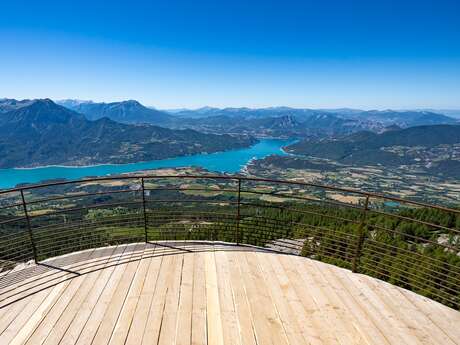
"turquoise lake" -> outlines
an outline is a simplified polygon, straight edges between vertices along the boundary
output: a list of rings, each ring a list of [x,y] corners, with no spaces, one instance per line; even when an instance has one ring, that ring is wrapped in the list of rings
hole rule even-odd
[[[210,154],[200,154],[153,161],[115,165],[111,164],[81,167],[68,167],[52,166],[27,169],[0,169],[0,189],[11,188],[20,183],[37,183],[41,181],[59,178],[73,179],[77,179],[89,176],[101,176],[125,173],[151,169],[164,168],[189,167],[191,166],[200,167],[216,172],[237,173],[252,159],[260,159],[272,154],[283,155],[287,154],[280,148],[296,141],[295,140],[267,139],[263,139],[256,144],[248,148],[227,151]]]

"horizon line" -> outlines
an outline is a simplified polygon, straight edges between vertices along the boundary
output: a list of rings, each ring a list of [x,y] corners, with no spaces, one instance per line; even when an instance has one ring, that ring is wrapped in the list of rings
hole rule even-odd
[[[304,105],[306,106],[278,105],[247,105],[215,106],[206,104],[201,106],[182,106],[160,107],[138,100],[130,98],[119,100],[109,100],[111,101],[103,100],[88,99],[68,98],[52,98],[48,97],[44,98],[19,98],[1,97],[0,100],[13,99],[19,101],[30,100],[49,99],[55,102],[71,101],[99,103],[117,103],[131,101],[136,101],[145,107],[152,108],[159,110],[169,111],[176,110],[197,110],[205,108],[222,109],[240,109],[244,108],[249,109],[259,109],[282,108],[317,110],[337,110],[341,109],[365,111],[370,111],[374,110],[381,111],[389,110],[396,111],[427,111],[434,110],[438,111],[442,110],[453,111],[460,111],[460,106],[445,107],[427,106],[412,106],[396,107],[378,106],[374,107],[358,106],[319,106],[319,107]]]

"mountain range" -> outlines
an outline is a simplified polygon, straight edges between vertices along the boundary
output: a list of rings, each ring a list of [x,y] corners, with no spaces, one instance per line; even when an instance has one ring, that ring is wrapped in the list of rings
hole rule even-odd
[[[59,104],[84,115],[91,120],[107,117],[115,121],[123,123],[147,123],[175,129],[192,129],[203,132],[216,134],[231,133],[242,133],[259,137],[318,137],[344,135],[364,130],[368,130],[379,133],[385,131],[390,126],[397,126],[403,128],[422,125],[443,124],[455,124],[459,121],[444,115],[428,111],[401,111],[389,110],[381,111],[375,110],[367,111],[346,108],[336,109],[300,109],[287,107],[253,108],[221,108],[205,107],[193,110],[183,109],[163,111],[147,107],[134,100],[110,103],[96,103],[91,101],[63,100]]]
[[[98,103],[90,101],[69,100],[59,101],[60,105],[48,99],[28,100],[0,99],[0,168],[19,167],[29,167],[55,164],[78,165],[137,162],[205,152],[213,152],[245,147],[255,143],[254,137],[298,137],[300,141],[285,150],[300,156],[313,156],[351,165],[381,165],[392,166],[411,165],[450,174],[460,173],[460,122],[447,116],[429,111],[365,111],[354,109],[300,109],[281,107],[255,109],[247,108],[215,108],[207,107],[195,110],[162,111],[146,107],[134,100],[109,103]]]
[[[326,115],[327,114],[344,119],[378,121],[384,124],[396,124],[402,126],[412,126],[424,124],[442,123],[447,122],[452,123],[456,120],[445,115],[431,111],[420,111],[378,110],[371,110],[367,111],[356,109],[343,108],[335,109],[307,109],[284,107],[274,107],[253,109],[251,108],[217,108],[206,107],[193,110],[186,110],[168,111],[173,115],[177,117],[190,118],[201,118],[217,116],[223,116],[245,118],[277,117],[291,115],[301,120],[314,116]]]
[[[185,118],[175,123],[169,125],[173,128],[189,128],[210,133],[243,133],[260,137],[280,137],[284,138],[295,137],[318,137],[355,132],[368,127],[364,127],[357,121],[340,118],[328,113],[314,113],[305,117],[299,117],[292,114],[288,114],[277,116],[256,117],[243,115],[240,117],[239,115],[229,116],[223,115],[200,118]]]
[[[101,118],[106,117],[117,122],[130,124],[143,123],[158,125],[164,125],[173,121],[174,117],[165,112],[143,106],[142,104],[135,100],[131,100],[119,102],[105,103],[98,103],[90,101],[65,100],[55,102],[58,104],[68,108],[74,111],[85,115],[90,120],[97,120]]]
[[[59,105],[48,99],[18,101],[4,98],[0,103],[0,168],[23,167],[58,164],[69,165],[78,165],[137,162],[205,152],[214,152],[249,146],[257,142],[254,138],[242,135],[223,135],[205,134],[192,130],[174,130],[146,124],[123,124],[104,117],[93,121],[89,120],[83,115]]]
[[[457,120],[444,115],[425,111],[363,111],[351,109],[320,110],[306,109],[299,109],[283,107],[257,109],[243,108],[202,108],[195,111],[185,110],[172,113],[175,117],[181,117],[181,121],[172,122],[168,125],[174,128],[189,128],[214,133],[244,133],[257,136],[282,137],[312,137],[337,136],[367,130],[379,133],[383,132],[394,126],[401,128],[406,128],[414,126],[438,124],[457,124]]]

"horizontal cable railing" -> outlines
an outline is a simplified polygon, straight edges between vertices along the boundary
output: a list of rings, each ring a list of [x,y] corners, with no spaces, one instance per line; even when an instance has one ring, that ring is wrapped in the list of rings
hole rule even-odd
[[[428,297],[456,309],[460,309],[460,210],[449,207],[432,205],[379,194],[302,182],[220,175],[190,175],[180,176],[131,175],[104,177],[27,186],[0,191],[0,286],[8,286],[8,281],[17,281],[24,270],[49,258],[87,249],[135,242],[188,241],[222,241],[243,245],[253,245],[284,253],[299,255],[333,264],[389,282]]]

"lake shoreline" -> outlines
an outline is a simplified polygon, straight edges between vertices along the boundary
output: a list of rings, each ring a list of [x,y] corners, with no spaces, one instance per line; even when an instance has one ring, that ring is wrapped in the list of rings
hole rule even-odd
[[[25,183],[35,184],[45,181],[61,179],[75,180],[84,178],[90,176],[102,176],[117,175],[155,169],[168,168],[199,167],[211,172],[226,173],[234,174],[242,172],[249,163],[256,159],[261,159],[273,154],[282,155],[287,155],[281,148],[293,142],[293,140],[271,139],[262,139],[257,143],[249,147],[213,153],[205,153],[141,162],[114,164],[103,164],[80,166],[51,165],[35,167],[0,169],[0,189],[8,189]]]
[[[210,152],[203,152],[170,157],[168,158],[161,158],[152,160],[121,163],[109,163],[111,162],[94,164],[76,165],[55,164],[45,165],[40,165],[29,167],[20,167],[4,168],[0,168],[0,171],[5,170],[32,170],[36,169],[57,168],[90,168],[104,166],[122,166],[132,164],[140,164],[152,162],[172,160],[182,158],[193,156],[204,155],[210,155],[228,152],[236,150],[243,150],[257,145],[257,143],[248,147],[229,149],[229,150]],[[276,138],[271,140],[277,140]]]

